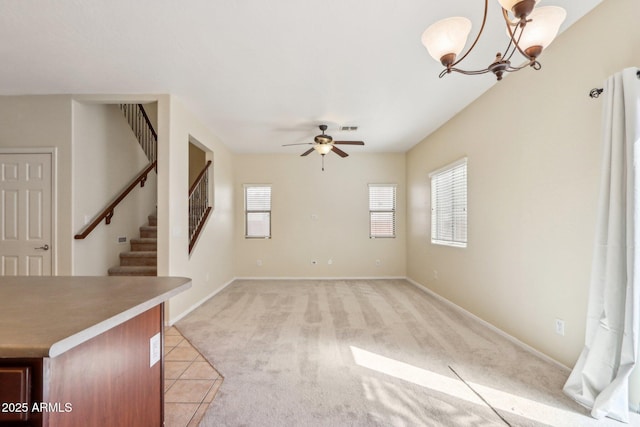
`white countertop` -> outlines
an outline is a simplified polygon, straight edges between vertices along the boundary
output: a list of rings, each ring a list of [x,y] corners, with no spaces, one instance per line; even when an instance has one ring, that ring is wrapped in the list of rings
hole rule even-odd
[[[191,279],[176,277],[65,277],[61,276],[41,277],[12,277],[2,276],[0,280],[0,358],[55,357],[76,346],[142,313],[191,287]]]

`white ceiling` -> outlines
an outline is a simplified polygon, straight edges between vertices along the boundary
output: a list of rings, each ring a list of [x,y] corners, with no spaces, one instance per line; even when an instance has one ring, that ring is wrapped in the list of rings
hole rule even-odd
[[[0,0],[0,95],[70,93],[92,94],[169,93],[178,96],[224,143],[237,153],[297,153],[301,147],[281,147],[288,143],[310,142],[320,123],[326,123],[334,139],[365,140],[366,147],[348,147],[349,152],[405,152],[496,83],[492,75],[472,76],[450,75],[437,79],[441,68],[420,43],[421,32],[434,21],[454,15],[468,16],[474,24],[470,39],[476,35],[485,3],[481,0],[179,0]],[[497,0],[491,0],[487,28],[478,46],[465,62],[467,68],[484,68],[505,45],[506,36]],[[563,29],[584,15],[602,0],[542,0],[566,8],[568,17]],[[359,125],[358,132],[343,133],[336,130],[343,125]],[[536,79],[535,70],[521,70]]]

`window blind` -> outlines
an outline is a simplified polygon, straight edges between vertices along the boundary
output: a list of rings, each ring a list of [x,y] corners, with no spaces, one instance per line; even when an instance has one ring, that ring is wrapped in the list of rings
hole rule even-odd
[[[369,189],[370,232],[370,238],[387,237],[395,237],[395,222],[396,200],[396,184],[370,184]]]
[[[467,163],[466,158],[431,174],[431,198],[432,206],[431,227],[432,243],[466,247],[467,241]]]
[[[271,237],[270,221],[271,215],[271,186],[265,185],[245,185],[245,237],[250,238],[267,238]]]

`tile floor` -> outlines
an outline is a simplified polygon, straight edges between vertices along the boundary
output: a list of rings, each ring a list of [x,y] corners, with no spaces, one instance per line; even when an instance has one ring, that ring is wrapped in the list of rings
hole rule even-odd
[[[198,425],[209,405],[213,400],[224,379],[181,334],[174,326],[165,330],[165,423],[165,427],[193,427]]]

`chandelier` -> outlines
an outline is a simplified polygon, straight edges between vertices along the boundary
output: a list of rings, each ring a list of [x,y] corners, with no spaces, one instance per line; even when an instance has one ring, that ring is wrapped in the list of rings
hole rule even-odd
[[[502,79],[504,73],[517,71],[529,66],[536,70],[540,70],[541,66],[537,59],[542,52],[553,40],[566,16],[566,12],[563,8],[555,6],[535,7],[540,0],[498,0],[502,8],[508,40],[506,50],[497,53],[494,61],[485,69],[468,71],[456,67],[475,47],[485,27],[489,0],[485,0],[484,14],[481,27],[474,41],[468,50],[463,55],[459,56],[466,44],[471,28],[471,21],[463,17],[452,17],[434,23],[425,30],[422,36],[422,42],[432,57],[441,63],[445,68],[440,74],[440,78],[452,72],[456,72],[468,75],[476,75],[491,72],[496,76],[498,81]],[[515,66],[510,63],[516,51],[526,59],[524,64]]]

